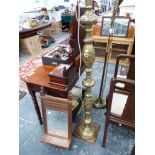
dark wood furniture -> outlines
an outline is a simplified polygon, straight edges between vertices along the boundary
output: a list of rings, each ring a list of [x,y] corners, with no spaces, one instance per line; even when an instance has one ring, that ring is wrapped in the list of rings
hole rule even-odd
[[[115,70],[114,75],[114,76],[111,82],[109,94],[106,99],[107,106],[106,115],[106,119],[104,133],[103,139],[102,146],[105,147],[107,132],[109,123],[111,122],[115,123],[120,124],[125,127],[127,127],[133,129],[135,128],[135,56],[133,55],[128,55],[122,54],[117,57]],[[121,59],[129,59],[129,69],[127,73],[126,78],[119,78],[118,75],[118,70],[120,63]],[[116,102],[118,102],[116,107]],[[115,106],[113,105],[114,103],[115,105]]]
[[[65,99],[49,96],[45,96],[45,94],[42,86],[41,91],[41,97],[40,95],[42,107],[43,120],[44,132],[45,132],[41,139],[41,142],[54,145],[65,148],[69,148],[71,144],[72,132],[72,101],[67,99]],[[67,117],[68,130],[66,131],[58,128],[57,130],[53,124],[52,127],[50,127],[48,126],[47,115],[47,110],[53,110],[55,111],[67,113]]]
[[[135,57],[136,56],[132,55],[121,54],[117,56],[116,64],[115,68],[114,77],[116,78],[118,74],[118,70],[120,63],[121,59],[129,59],[129,69],[127,75],[127,79],[130,79],[135,80]]]
[[[104,133],[103,139],[102,146],[105,147],[106,140],[108,128],[109,123],[111,122],[115,123],[120,124],[125,127],[127,127],[133,129],[135,128],[135,82],[134,80],[119,78],[113,78],[111,82],[109,95],[108,96],[106,101],[107,105],[106,117]],[[111,112],[112,107],[112,103],[113,105],[115,101],[114,100],[113,102],[114,94],[118,95],[123,95],[127,96],[127,99],[125,104],[123,108],[122,109],[122,113],[120,114],[117,113],[117,114],[112,111]],[[121,83],[127,85],[128,85],[128,89],[125,89],[125,87],[120,89],[117,87],[116,86],[117,83]]]
[[[38,118],[40,122],[40,124],[42,124],[42,120],[40,111],[36,97],[35,93],[40,91],[41,86],[45,87],[44,88],[45,94],[46,94],[58,97],[67,98],[68,93],[73,87],[77,81],[79,77],[79,75],[78,73],[71,79],[67,85],[64,84],[64,85],[57,83],[54,82],[50,82],[49,77],[48,74],[56,67],[48,66],[43,66],[45,65],[41,66],[37,69],[36,69],[34,74],[30,76],[25,79],[22,80],[25,82],[26,82],[27,87],[30,94],[32,98],[33,102]],[[49,81],[50,83],[49,85]]]
[[[71,49],[66,47],[60,47],[58,46],[42,56],[42,61],[43,65],[47,65],[48,66],[53,65],[57,65],[61,63],[64,64],[68,64],[72,63],[73,59],[74,61],[73,53]]]
[[[74,56],[75,54],[74,58],[75,57],[78,55],[79,55],[80,51],[79,52],[78,37],[78,23],[75,13],[74,16],[74,20],[72,26],[71,24],[71,29],[70,33],[71,32],[69,45],[70,45],[73,51]],[[79,41],[81,49],[81,51],[82,51],[84,44],[84,39],[86,34],[85,29],[84,27],[80,25],[79,32]],[[84,6],[83,8],[82,6],[80,9],[80,16],[82,16],[84,14],[85,10]],[[78,11],[78,7],[76,7],[77,13]],[[77,14],[78,16],[78,13]]]
[[[135,143],[133,147],[130,155],[135,155]]]
[[[47,22],[49,23],[43,23],[36,27],[28,29],[20,30],[19,33],[19,38],[21,39],[32,36],[32,35],[36,35],[38,31],[39,31],[46,28],[51,26],[52,25],[52,21]]]

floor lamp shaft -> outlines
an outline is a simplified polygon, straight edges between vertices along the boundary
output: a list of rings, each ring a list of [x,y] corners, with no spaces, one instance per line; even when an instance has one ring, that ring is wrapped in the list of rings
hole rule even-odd
[[[107,58],[108,52],[105,52],[105,56],[104,67],[103,69],[101,83],[100,88],[99,99],[101,98],[102,88],[103,90],[103,85],[105,74],[106,67],[107,63]]]
[[[93,106],[96,108],[105,108],[106,106],[106,100],[105,99],[101,97],[102,89],[103,91],[103,85],[105,81],[106,83],[105,79],[106,79],[107,70],[106,72],[108,57],[109,54],[106,50],[105,54],[105,58],[103,70],[102,75],[100,89],[99,96],[94,98],[94,101]]]
[[[96,108],[102,108],[106,107],[106,100],[102,98],[101,99],[102,88],[103,90],[105,86],[103,88],[103,84],[105,85],[106,81],[108,68],[108,64],[107,64],[111,55],[112,49],[112,41],[113,33],[114,29],[115,19],[116,12],[118,8],[119,0],[116,0],[115,3],[112,15],[111,24],[110,23],[111,27],[109,30],[109,36],[107,45],[106,49],[105,58],[104,66],[102,76],[100,90],[99,97],[94,98],[94,101],[93,106]]]

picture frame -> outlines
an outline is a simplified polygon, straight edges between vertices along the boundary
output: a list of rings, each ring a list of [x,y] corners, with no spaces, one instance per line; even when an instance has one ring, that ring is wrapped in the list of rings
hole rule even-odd
[[[116,37],[122,37],[126,38],[128,34],[128,31],[130,19],[129,17],[120,16],[116,16],[115,21],[114,27],[114,31],[113,36]],[[101,35],[102,36],[109,36],[109,30],[111,27],[111,18],[113,17],[109,16],[103,16],[102,20]]]

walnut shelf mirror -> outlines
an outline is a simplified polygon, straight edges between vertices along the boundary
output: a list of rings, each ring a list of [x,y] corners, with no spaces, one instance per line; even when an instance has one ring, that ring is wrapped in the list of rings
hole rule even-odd
[[[45,132],[41,139],[41,142],[54,145],[65,148],[70,148],[72,133],[72,101],[71,101],[67,99],[60,98],[49,96],[45,96],[42,88],[40,99],[41,97],[42,108],[43,120],[44,132]]]

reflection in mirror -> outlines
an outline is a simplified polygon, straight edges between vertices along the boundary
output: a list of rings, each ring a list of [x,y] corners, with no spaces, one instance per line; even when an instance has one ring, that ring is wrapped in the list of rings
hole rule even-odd
[[[122,116],[126,103],[127,103],[128,95],[121,94],[117,93],[113,93],[112,105],[111,109],[111,113],[118,114],[116,115]]]
[[[125,17],[117,16],[115,19],[113,30],[113,36],[118,37],[127,37],[127,36],[129,25],[130,18]],[[105,17],[104,15],[102,21],[102,26],[101,35],[105,36],[109,36],[109,31],[111,28],[111,19],[113,19],[109,16]]]
[[[56,135],[55,136],[67,138],[68,136],[68,113],[64,112],[63,112],[52,110],[47,109],[46,111],[47,123],[48,133],[52,135]]]

